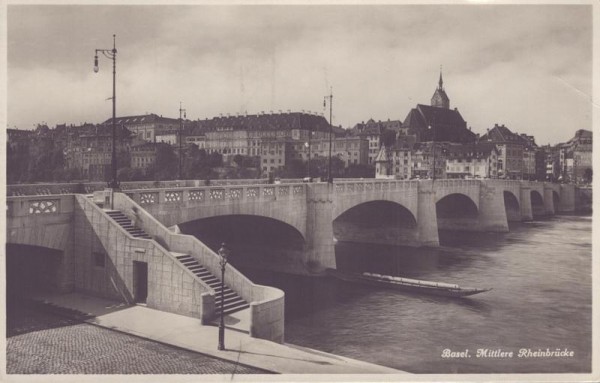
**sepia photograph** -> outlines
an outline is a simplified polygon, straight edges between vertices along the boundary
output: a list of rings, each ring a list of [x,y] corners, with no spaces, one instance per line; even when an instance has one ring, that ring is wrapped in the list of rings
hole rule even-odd
[[[598,1],[515,4],[491,1],[446,3],[232,2],[27,2],[14,0],[1,2],[3,113],[4,130],[2,183],[5,196],[3,277],[4,345],[1,381],[220,381],[598,381],[593,284],[597,262],[593,260],[593,134],[598,124],[598,46],[594,36],[600,14]]]

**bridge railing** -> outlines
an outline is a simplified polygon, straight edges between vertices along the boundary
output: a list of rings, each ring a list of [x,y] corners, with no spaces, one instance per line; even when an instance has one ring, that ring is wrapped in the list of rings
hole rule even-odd
[[[96,191],[104,190],[107,186],[107,182],[75,182],[71,183],[51,183],[19,184],[7,185],[7,196],[43,195],[85,193],[90,194]],[[242,185],[250,185],[269,184],[268,179],[216,179],[214,180],[184,180],[162,181],[127,181],[119,183],[121,190],[133,190],[184,187],[219,186]]]
[[[73,194],[83,192],[82,184],[76,183],[57,183],[53,184],[29,184],[7,185],[7,196],[21,196],[44,195]]]
[[[305,198],[306,192],[306,184],[268,184],[266,185],[247,185],[225,186],[197,187],[185,187],[166,189],[157,189],[131,190],[124,191],[126,195],[140,205],[179,203],[180,204],[210,204],[226,202],[261,201],[271,201],[285,199]]]
[[[398,190],[398,191],[411,189],[418,190],[419,185],[418,181],[410,180],[409,181],[397,180],[369,179],[346,179],[342,180],[335,180],[334,185],[335,194],[347,194],[377,191],[391,191]]]
[[[226,283],[251,305],[251,321],[250,336],[281,342],[283,341],[284,299],[284,294],[281,290],[267,286],[255,284],[230,264],[226,265]],[[166,227],[134,201],[129,198],[123,193],[115,193],[114,198],[115,208],[132,218],[132,208],[136,206],[139,216],[137,224],[146,232],[170,251],[188,254],[197,260],[215,276],[220,276],[220,258],[215,252],[194,236],[175,233]]]
[[[437,179],[431,182],[435,182],[435,187],[454,188],[462,188],[477,187],[481,184],[482,180],[477,180],[455,179]]]
[[[6,199],[7,207],[7,218],[12,218],[36,215],[41,217],[45,216],[63,214],[69,214],[73,212],[73,195],[63,194],[65,195],[45,195],[9,197]]]

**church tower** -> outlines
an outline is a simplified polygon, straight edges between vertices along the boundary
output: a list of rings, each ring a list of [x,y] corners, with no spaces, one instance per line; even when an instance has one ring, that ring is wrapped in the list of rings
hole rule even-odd
[[[449,99],[443,87],[443,83],[441,67],[440,69],[439,84],[433,95],[431,99],[431,106],[449,109],[450,107]]]

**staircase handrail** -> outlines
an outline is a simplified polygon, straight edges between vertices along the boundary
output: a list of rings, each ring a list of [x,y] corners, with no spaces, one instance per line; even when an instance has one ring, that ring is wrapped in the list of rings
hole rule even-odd
[[[147,239],[135,237],[116,222],[101,208],[90,200],[90,199],[80,194],[74,194],[75,198],[94,209],[101,213],[101,217],[114,226],[123,234],[127,236],[135,242],[141,241],[139,242],[145,244],[149,241],[162,253],[174,261],[175,264],[181,264],[174,255],[159,242],[152,239]],[[192,271],[187,268],[182,266],[182,269],[193,278],[199,282],[209,293],[209,294],[214,296],[217,293],[201,279],[196,276]]]

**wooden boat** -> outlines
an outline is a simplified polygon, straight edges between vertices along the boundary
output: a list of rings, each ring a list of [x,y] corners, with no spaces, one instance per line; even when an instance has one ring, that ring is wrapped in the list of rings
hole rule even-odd
[[[440,282],[427,281],[386,275],[382,275],[374,273],[365,272],[361,274],[357,273],[349,273],[327,268],[327,273],[339,279],[352,282],[356,282],[389,288],[393,288],[410,292],[450,297],[464,297],[492,290],[491,288],[477,288],[461,287],[455,284],[451,284]]]

